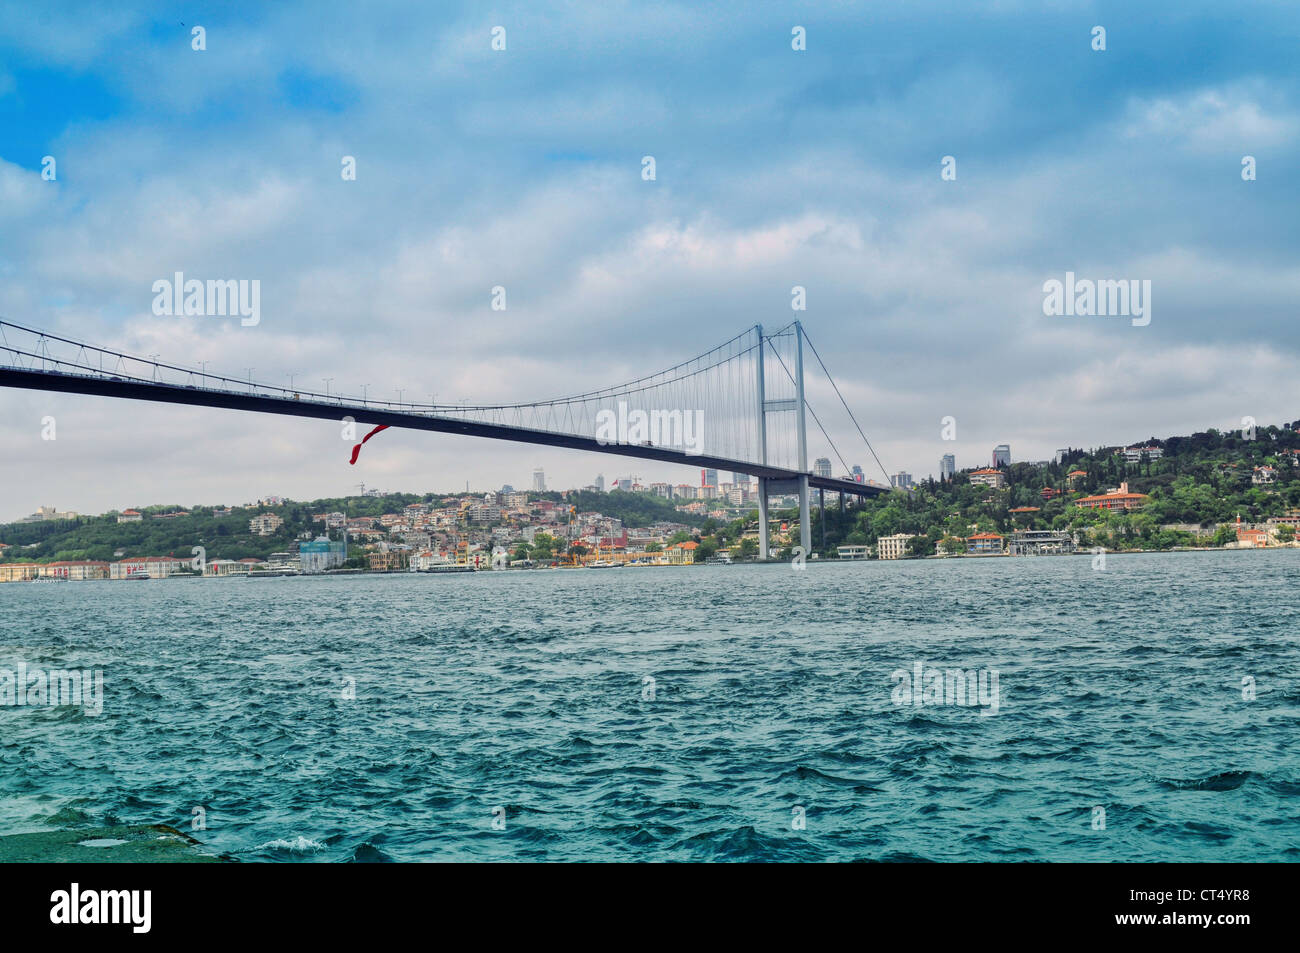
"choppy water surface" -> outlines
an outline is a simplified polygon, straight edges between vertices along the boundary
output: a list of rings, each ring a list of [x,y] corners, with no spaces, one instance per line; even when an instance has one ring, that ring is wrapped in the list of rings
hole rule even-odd
[[[0,708],[0,834],[163,823],[191,833],[195,806],[207,813],[199,841],[243,860],[1281,860],[1300,858],[1300,651],[1293,619],[1300,551],[1112,555],[1099,573],[1087,557],[812,564],[802,573],[784,565],[427,575],[0,585],[0,667],[103,667],[105,710]],[[998,672],[999,713],[982,717],[979,707],[894,705],[892,673],[916,664]],[[1255,678],[1257,698],[1243,700],[1243,677]],[[804,808],[807,829],[794,830],[795,806]],[[505,830],[494,830],[494,808],[504,807]],[[1105,830],[1094,830],[1095,807],[1105,808]]]

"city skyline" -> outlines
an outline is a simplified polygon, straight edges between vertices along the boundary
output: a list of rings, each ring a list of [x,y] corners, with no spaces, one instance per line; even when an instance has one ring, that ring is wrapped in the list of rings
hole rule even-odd
[[[543,466],[531,469],[533,493],[563,493],[591,490],[606,492],[615,490],[647,489],[654,485],[695,490],[701,487],[751,487],[755,481],[749,475],[731,472],[727,481],[709,483],[710,475],[716,482],[719,472],[713,469],[695,470],[685,467],[667,468],[698,474],[698,480],[653,480],[629,471],[619,471],[607,481],[604,472],[599,472],[588,482],[564,486],[547,486]],[[371,487],[359,494],[325,493],[311,499],[345,498],[354,495],[425,494],[441,496],[496,494],[517,492],[510,482],[490,481],[485,486],[457,485],[447,489],[408,487],[379,488]],[[110,507],[93,513],[73,506],[60,511],[57,503],[42,503],[20,517],[0,517],[0,523],[23,522],[42,515],[48,519],[96,516],[123,511],[135,506],[162,506],[183,505],[181,500],[151,501],[136,500],[130,503]],[[285,500],[308,502],[309,498],[280,493],[245,496],[239,505],[277,505]],[[954,458],[955,472],[968,472],[980,469],[986,465],[977,461],[964,466],[955,463],[955,454],[944,454],[936,471],[921,478],[920,483],[927,479],[942,480],[950,476],[945,470],[945,460]],[[909,471],[901,470],[889,475],[888,486],[908,490],[918,482]],[[1148,456],[1159,459],[1160,450],[1124,448],[1123,453],[1132,463]],[[835,472],[827,458],[818,458],[811,469],[814,474],[828,476]],[[216,501],[187,501],[189,505],[205,506],[234,504],[234,499]],[[1058,449],[1050,462],[1058,464],[1066,450]],[[845,476],[863,473],[860,465],[853,465]],[[1105,445],[1095,448],[1075,448],[1086,452],[1119,445]],[[994,454],[1003,449],[1011,449],[1005,443],[993,448]],[[353,484],[348,489],[357,489],[365,484]],[[1050,461],[1027,461],[1039,465]]]

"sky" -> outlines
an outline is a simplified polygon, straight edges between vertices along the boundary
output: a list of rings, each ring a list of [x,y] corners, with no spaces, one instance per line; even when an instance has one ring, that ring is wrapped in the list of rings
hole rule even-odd
[[[993,445],[1009,443],[1014,460],[1050,459],[1056,448],[1100,446],[1300,417],[1295,391],[1300,285],[1298,9],[1293,3],[662,3],[317,3],[8,5],[0,9],[0,317],[175,364],[309,387],[487,404],[548,399],[640,377],[702,352],[752,326],[802,321],[888,472],[935,473],[945,452],[961,467],[987,465]],[[527,487],[539,466],[553,489],[624,477],[697,483],[698,470],[587,453],[393,429],[379,436],[352,467],[336,422],[0,389],[0,521],[20,518],[43,504],[87,514],[149,504],[236,504],[272,495],[304,500],[373,487],[411,492]],[[153,314],[154,282],[180,272],[190,277],[261,281],[261,320]],[[1045,281],[1085,278],[1151,281],[1150,318],[1044,314]],[[846,461],[884,479],[828,384],[810,374],[808,397]],[[792,287],[806,288],[806,311],[792,311]],[[506,310],[492,310],[493,287],[506,288]],[[642,178],[643,156],[655,157],[655,180]],[[355,157],[356,179],[342,177],[343,156]],[[810,458],[830,452],[814,430]]]

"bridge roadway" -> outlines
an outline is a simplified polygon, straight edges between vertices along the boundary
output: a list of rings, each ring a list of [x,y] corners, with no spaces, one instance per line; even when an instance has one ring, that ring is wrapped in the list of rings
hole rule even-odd
[[[591,437],[463,420],[452,417],[376,408],[370,405],[272,396],[109,376],[80,375],[48,370],[33,370],[0,366],[0,387],[52,391],[340,421],[346,415],[361,423],[504,440],[651,460],[693,467],[744,473],[769,481],[769,486],[797,488],[801,474],[793,470],[652,446],[602,443]],[[807,475],[809,487],[866,497],[889,491],[885,487],[834,478]]]

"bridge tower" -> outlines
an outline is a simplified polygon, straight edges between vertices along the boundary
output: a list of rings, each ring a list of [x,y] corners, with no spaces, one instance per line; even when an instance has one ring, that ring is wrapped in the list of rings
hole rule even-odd
[[[795,321],[793,325],[795,338],[794,373],[795,397],[791,399],[767,400],[765,385],[765,350],[767,343],[761,325],[755,326],[759,343],[756,365],[758,408],[759,462],[767,465],[767,413],[790,412],[795,414],[799,474],[796,480],[778,480],[760,477],[758,481],[759,513],[760,559],[769,559],[768,528],[768,493],[797,492],[799,496],[800,543],[806,556],[811,550],[809,475],[807,456],[806,414],[803,360],[803,335],[801,322]]]

